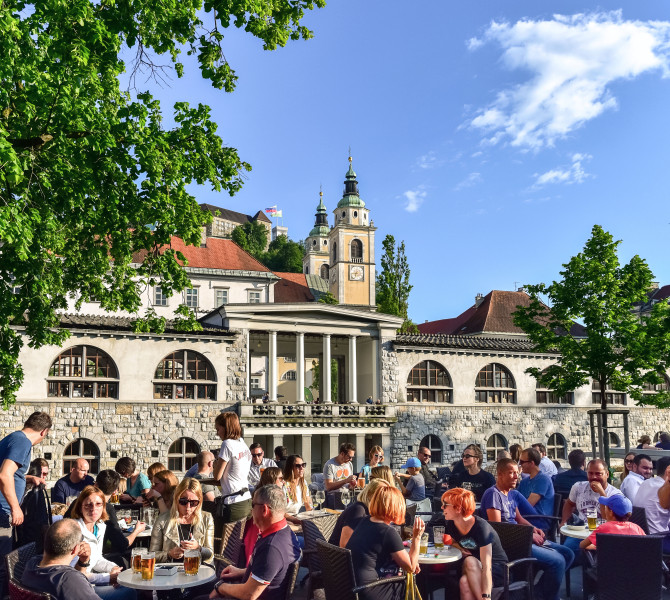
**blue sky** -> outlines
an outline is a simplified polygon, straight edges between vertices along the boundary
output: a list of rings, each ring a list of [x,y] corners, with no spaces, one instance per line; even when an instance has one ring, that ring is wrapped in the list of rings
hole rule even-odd
[[[623,241],[619,254],[624,261],[636,253],[646,259],[660,284],[670,284],[667,244],[670,233],[668,139],[670,120],[670,2],[603,2],[596,6],[574,1],[457,2],[438,0],[410,3],[393,0],[330,0],[327,8],[309,13],[304,22],[315,32],[314,40],[295,42],[274,52],[265,52],[258,41],[239,31],[226,31],[225,55],[239,76],[238,88],[231,95],[212,89],[191,68],[168,89],[154,90],[167,114],[174,100],[209,103],[223,140],[254,166],[242,191],[232,198],[198,186],[192,189],[198,200],[249,213],[277,204],[292,239],[303,239],[312,227],[321,184],[329,214],[340,199],[350,145],[361,194],[377,227],[377,257],[386,233],[405,241],[411,270],[410,317],[417,322],[455,316],[472,304],[476,293],[557,279],[561,264],[580,251],[596,223]]]

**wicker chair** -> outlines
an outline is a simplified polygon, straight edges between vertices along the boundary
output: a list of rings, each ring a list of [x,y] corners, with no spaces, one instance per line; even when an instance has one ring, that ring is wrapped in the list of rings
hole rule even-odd
[[[634,523],[641,527],[645,533],[645,534],[649,535],[649,530],[648,523],[646,515],[646,511],[644,507],[637,507],[633,506],[630,522]]]
[[[12,580],[18,583],[21,581],[26,564],[37,552],[35,543],[31,542],[12,551],[5,556],[5,562],[8,575],[8,580]]]
[[[313,519],[303,520],[302,526],[304,541],[303,559],[309,571],[307,578],[307,600],[311,600],[312,596],[319,590],[323,590],[323,583],[321,575],[321,565],[317,551],[317,540],[328,541],[334,529],[337,519],[336,515],[325,515]]]
[[[9,580],[9,600],[56,600],[49,593],[30,590],[24,587],[14,580]]]
[[[510,599],[510,593],[514,593],[516,598],[516,591],[525,590],[529,600],[534,600],[534,572],[533,565],[538,561],[530,556],[533,542],[533,528],[529,526],[496,522],[488,522],[492,527],[499,537],[502,546],[508,558],[504,572],[504,583],[502,587],[493,588],[492,595],[493,600],[506,600]],[[516,581],[512,577],[513,572],[517,574]]]
[[[411,505],[407,505],[406,508],[405,522],[405,526],[412,527],[414,523],[415,518],[417,511],[417,504],[413,504]]]
[[[225,567],[230,565],[238,567],[243,567],[244,547],[243,540],[245,527],[247,519],[240,520],[224,524],[221,538],[215,538],[215,543],[220,541],[219,552],[214,554],[217,576]]]
[[[285,581],[287,584],[285,590],[284,600],[291,600],[295,586],[300,566],[300,561],[294,561],[289,567],[285,577]]]
[[[399,600],[404,597],[406,577],[405,575],[379,579],[366,585],[358,586],[356,584],[351,552],[347,549],[343,549],[321,540],[317,540],[317,547],[318,553],[323,570],[322,571],[326,600],[359,600],[359,594],[367,590],[381,586],[391,586],[384,591],[386,600]]]
[[[551,516],[547,515],[521,515],[527,520],[534,525],[536,520],[541,519],[550,523],[550,526],[547,532],[547,539],[556,542],[558,534],[558,524],[562,521],[561,512],[563,497],[559,494],[554,494],[553,511]]]

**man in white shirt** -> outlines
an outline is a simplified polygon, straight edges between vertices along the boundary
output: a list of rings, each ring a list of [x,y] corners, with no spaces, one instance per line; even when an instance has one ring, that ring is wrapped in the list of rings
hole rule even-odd
[[[663,542],[663,553],[670,553],[670,535],[668,530],[670,522],[670,457],[662,457],[657,462],[657,476],[646,480],[640,485],[633,504],[636,507],[641,507],[645,510],[650,535],[665,535]]]
[[[264,457],[264,451],[260,443],[254,443],[249,447],[252,457],[252,461],[248,477],[249,488],[252,490],[258,485],[261,475],[261,469],[263,470],[269,467],[277,467],[276,461]]]
[[[620,491],[633,503],[640,486],[645,480],[650,478],[653,474],[653,464],[651,458],[647,455],[642,453],[636,455],[629,471],[620,486]]]
[[[353,466],[352,462],[355,456],[355,446],[350,443],[343,443],[339,449],[339,454],[335,457],[330,459],[325,463],[323,472],[324,478],[325,489],[327,493],[332,493],[347,485],[355,486],[357,481],[356,476],[353,471]]]
[[[543,443],[532,444],[532,447],[540,452],[542,458],[539,467],[541,472],[548,476],[552,478],[558,473],[557,469],[553,462],[547,456],[546,447]]]
[[[565,524],[575,510],[580,518],[586,523],[587,519],[587,513],[593,510],[600,514],[599,497],[609,497],[616,494],[621,494],[620,490],[607,483],[609,470],[605,462],[601,459],[592,459],[587,466],[587,481],[575,483],[571,488],[569,496],[565,501],[560,526]],[[575,563],[579,565],[581,560],[580,539],[567,537],[564,544],[575,552]]]

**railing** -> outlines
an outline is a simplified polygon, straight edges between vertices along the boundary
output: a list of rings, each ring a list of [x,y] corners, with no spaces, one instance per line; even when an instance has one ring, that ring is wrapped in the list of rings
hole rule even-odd
[[[239,405],[240,418],[269,417],[281,418],[300,417],[345,417],[358,418],[364,417],[396,418],[396,405],[340,404],[281,404],[277,403],[265,404],[252,404],[244,403]]]

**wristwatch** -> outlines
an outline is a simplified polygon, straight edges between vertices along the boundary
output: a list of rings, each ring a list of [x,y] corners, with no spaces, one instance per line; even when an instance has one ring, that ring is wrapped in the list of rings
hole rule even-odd
[[[81,567],[88,568],[90,565],[90,561],[85,563],[80,560],[78,560],[77,565]]]
[[[484,599],[489,599],[491,598],[491,594],[482,593],[481,596]]]

